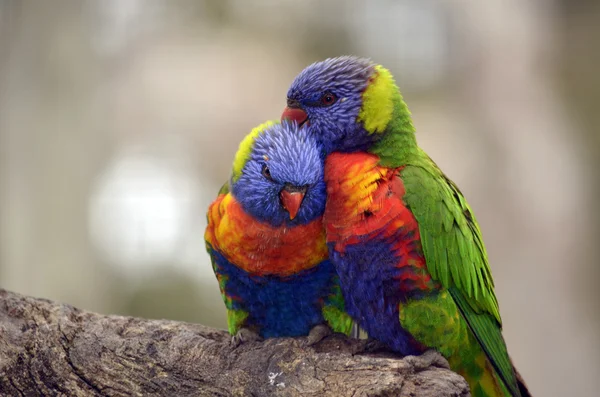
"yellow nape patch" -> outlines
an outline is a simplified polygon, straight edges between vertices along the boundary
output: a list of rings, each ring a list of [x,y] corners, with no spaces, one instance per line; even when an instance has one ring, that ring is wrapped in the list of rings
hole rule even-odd
[[[398,90],[394,81],[393,77],[389,71],[380,65],[375,66],[375,75],[363,94],[363,103],[359,113],[358,120],[363,122],[364,128],[370,133],[382,133],[386,128],[392,118],[393,108],[393,94]]]
[[[239,148],[235,156],[233,166],[232,177],[234,182],[238,180],[245,165],[249,158],[253,148],[256,138],[267,129],[276,124],[278,124],[278,121],[268,121],[254,128],[248,135],[244,137],[239,146]]]

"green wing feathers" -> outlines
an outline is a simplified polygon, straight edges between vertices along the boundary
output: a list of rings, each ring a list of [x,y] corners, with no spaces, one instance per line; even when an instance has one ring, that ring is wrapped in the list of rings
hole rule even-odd
[[[337,275],[332,285],[331,292],[324,302],[322,311],[323,317],[334,332],[342,333],[348,336],[352,332],[353,321],[351,317],[346,313],[344,300]]]
[[[486,313],[477,313],[471,309],[471,306],[463,294],[457,288],[449,288],[450,292],[466,322],[485,352],[496,371],[513,396],[520,396],[519,389],[513,366],[507,351],[506,345],[501,332],[501,328],[496,320],[490,315]]]
[[[480,230],[470,208],[456,185],[432,165],[432,170],[414,166],[407,166],[402,170],[401,175],[406,191],[404,200],[417,220],[428,270],[434,279],[438,280],[446,288],[455,287],[469,299],[469,304],[475,312],[489,312],[501,324],[497,300],[494,291],[494,286]]]
[[[431,159],[422,166],[407,166],[400,172],[406,191],[404,199],[418,222],[423,250],[428,270],[433,278],[449,290],[465,320],[501,378],[513,395],[519,395],[514,372],[501,332],[501,321],[490,268],[480,229],[470,208],[458,187],[441,172]]]

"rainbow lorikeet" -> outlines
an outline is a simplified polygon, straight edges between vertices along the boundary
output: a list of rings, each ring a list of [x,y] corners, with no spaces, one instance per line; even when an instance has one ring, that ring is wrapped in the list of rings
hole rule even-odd
[[[418,355],[429,349],[435,349],[447,359],[451,368],[466,378],[474,396],[524,396],[528,394],[511,363],[501,331],[501,319],[490,268],[480,229],[471,208],[458,188],[417,144],[411,115],[390,72],[367,59],[346,56],[330,59],[310,65],[297,76],[289,89],[282,119],[310,125],[327,154],[324,176],[328,195],[324,219],[330,256],[339,275],[347,311],[370,336],[403,355]]]
[[[325,207],[326,193],[323,178],[323,154],[316,142],[307,131],[298,131],[297,126],[267,122],[254,129],[242,142],[235,158],[230,183],[225,185],[208,210],[208,224],[205,235],[206,244],[227,310],[228,328],[232,335],[234,344],[262,338],[309,335],[308,344],[316,343],[331,330],[346,334],[351,330],[352,320],[345,312],[337,275],[328,255],[322,218]]]

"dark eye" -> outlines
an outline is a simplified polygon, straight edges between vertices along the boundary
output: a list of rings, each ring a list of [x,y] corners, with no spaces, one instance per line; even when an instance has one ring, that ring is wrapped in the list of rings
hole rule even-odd
[[[267,165],[265,163],[262,168],[262,175],[266,178],[271,181],[273,181],[270,171]]]
[[[326,106],[330,106],[334,104],[337,100],[337,98],[333,93],[329,92],[325,92],[320,99],[321,105]]]

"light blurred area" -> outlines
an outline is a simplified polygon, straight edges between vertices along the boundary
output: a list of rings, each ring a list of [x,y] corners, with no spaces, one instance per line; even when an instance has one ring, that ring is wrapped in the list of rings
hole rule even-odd
[[[478,217],[486,241],[504,321],[504,332],[512,357],[536,396],[594,396],[600,389],[600,295],[598,291],[600,218],[594,199],[600,196],[600,113],[596,108],[600,101],[600,2],[553,0],[510,1],[358,0],[169,1],[161,0],[33,1],[1,0],[0,5],[0,287],[18,292],[62,301],[93,311],[197,322],[225,328],[225,313],[203,240],[206,209],[229,174],[231,161],[241,138],[260,122],[279,117],[291,79],[312,61],[348,53],[371,57],[392,70],[414,115],[420,143],[467,196]]]

